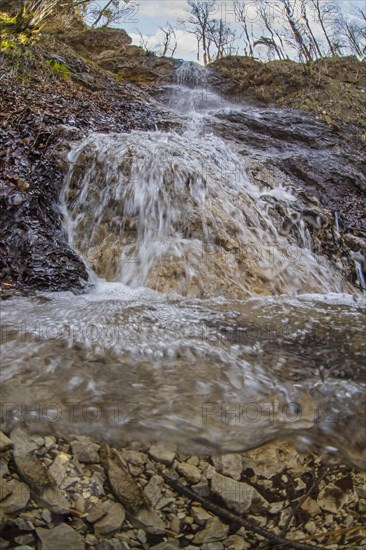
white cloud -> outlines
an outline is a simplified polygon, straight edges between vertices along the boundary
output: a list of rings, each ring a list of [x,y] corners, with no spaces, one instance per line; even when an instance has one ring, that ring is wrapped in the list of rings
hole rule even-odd
[[[144,0],[139,2],[138,3],[138,15],[146,17],[164,17],[176,19],[185,16],[187,12],[187,4],[186,0],[171,0],[173,1],[165,0]]]

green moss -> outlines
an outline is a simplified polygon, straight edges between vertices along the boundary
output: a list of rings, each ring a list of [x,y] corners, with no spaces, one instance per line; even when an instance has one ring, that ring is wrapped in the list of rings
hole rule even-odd
[[[11,47],[11,43],[7,40],[2,40],[0,44],[0,49],[1,51],[5,51],[9,49]]]
[[[46,62],[52,69],[60,79],[67,81],[71,79],[70,73],[68,68],[62,63],[61,63],[56,60],[51,59]]]

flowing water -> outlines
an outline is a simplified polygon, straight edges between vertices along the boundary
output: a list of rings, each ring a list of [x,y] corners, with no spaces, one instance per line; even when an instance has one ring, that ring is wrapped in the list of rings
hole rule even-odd
[[[5,302],[2,309],[3,346],[2,391],[3,396],[2,421],[5,427],[21,421],[37,432],[65,434],[79,432],[118,443],[127,439],[170,439],[198,452],[240,451],[277,437],[288,437],[304,448],[316,449],[333,458],[365,469],[366,465],[365,403],[366,349],[365,295],[355,295],[338,267],[316,254],[296,187],[286,182],[259,185],[248,176],[245,158],[236,145],[214,133],[217,118],[243,112],[248,116],[261,117],[261,111],[250,106],[230,104],[205,86],[205,73],[188,63],[177,72],[176,84],[163,88],[160,99],[170,111],[175,130],[136,131],[126,134],[91,134],[71,148],[64,193],[65,225],[72,243],[88,265],[94,284],[85,295],[75,295],[70,292],[42,293],[32,297],[17,297]]]

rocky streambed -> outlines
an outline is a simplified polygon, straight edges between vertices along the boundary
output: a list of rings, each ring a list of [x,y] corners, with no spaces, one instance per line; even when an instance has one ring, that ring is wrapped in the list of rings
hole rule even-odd
[[[285,440],[246,453],[209,456],[186,455],[172,444],[157,442],[149,446],[135,441],[117,448],[94,442],[90,437],[74,435],[68,439],[31,435],[17,427],[8,436],[0,434],[1,493],[0,502],[2,537],[1,548],[56,550],[68,547],[74,550],[126,550],[130,548],[161,550],[174,550],[178,548],[212,550],[286,547],[301,549],[323,547],[335,549],[344,544],[362,549],[366,542],[366,526],[364,522],[366,507],[365,475],[344,467],[324,465],[315,455],[301,455]]]

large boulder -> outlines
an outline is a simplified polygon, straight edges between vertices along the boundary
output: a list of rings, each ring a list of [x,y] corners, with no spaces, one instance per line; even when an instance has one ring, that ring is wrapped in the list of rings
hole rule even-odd
[[[132,40],[125,30],[114,28],[97,28],[95,29],[89,29],[70,34],[68,33],[62,37],[63,41],[70,45],[73,49],[86,57],[93,57],[107,51],[120,51],[130,44],[131,44]]]

